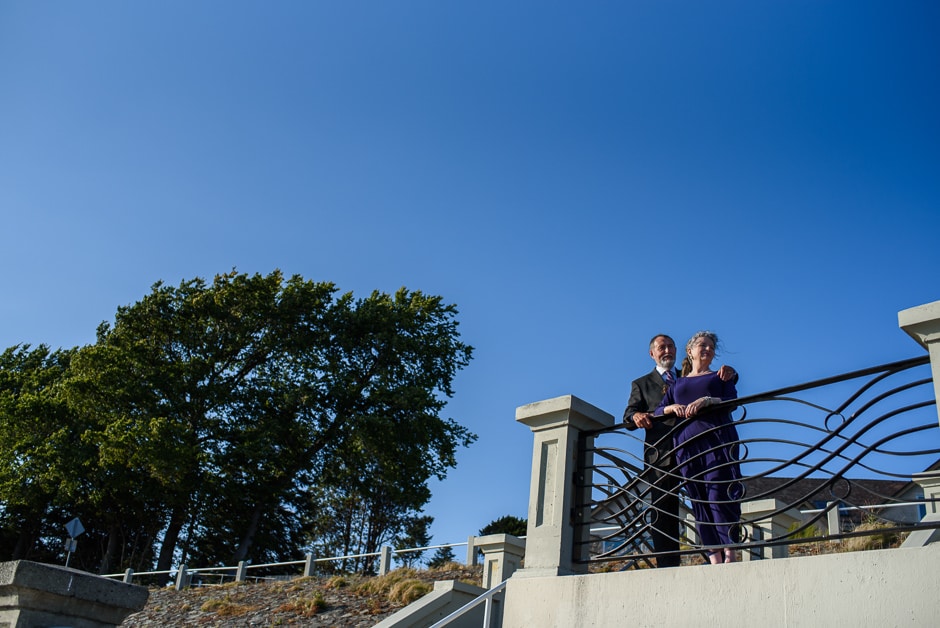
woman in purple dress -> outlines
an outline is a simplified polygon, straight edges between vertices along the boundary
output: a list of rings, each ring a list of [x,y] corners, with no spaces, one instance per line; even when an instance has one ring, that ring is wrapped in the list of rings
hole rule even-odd
[[[740,472],[737,453],[738,436],[730,415],[731,408],[708,410],[709,406],[738,397],[733,381],[723,382],[710,367],[719,340],[713,332],[703,331],[695,334],[685,346],[690,366],[667,391],[655,414],[672,414],[685,419],[674,431],[675,457],[679,474],[685,479],[686,490],[691,500],[700,542],[709,548],[709,561],[713,564],[734,561],[734,552],[728,546],[734,543],[730,529],[740,521],[741,511],[738,500],[741,496]]]

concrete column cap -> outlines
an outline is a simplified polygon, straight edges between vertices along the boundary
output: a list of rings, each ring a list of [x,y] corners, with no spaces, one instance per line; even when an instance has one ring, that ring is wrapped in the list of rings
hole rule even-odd
[[[476,537],[474,541],[474,547],[480,549],[484,554],[496,551],[504,551],[511,554],[524,555],[526,544],[524,539],[508,534],[494,534],[484,536]]]
[[[928,343],[940,341],[940,300],[930,303],[903,310],[898,313],[899,327],[926,349]]]
[[[555,428],[566,424],[583,431],[605,428],[614,425],[614,416],[573,395],[566,395],[550,399],[527,404],[516,409],[516,421],[527,425],[534,431]]]

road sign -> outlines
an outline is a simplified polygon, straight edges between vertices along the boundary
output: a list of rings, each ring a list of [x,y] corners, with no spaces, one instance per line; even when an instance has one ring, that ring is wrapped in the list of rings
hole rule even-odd
[[[82,534],[85,530],[79,519],[76,517],[65,525],[65,527],[68,533],[70,538],[75,538]]]

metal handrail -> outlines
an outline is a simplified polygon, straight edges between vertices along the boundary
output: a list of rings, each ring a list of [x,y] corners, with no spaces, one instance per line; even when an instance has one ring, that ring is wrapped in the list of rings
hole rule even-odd
[[[460,542],[458,543],[433,545],[424,547],[397,549],[392,549],[391,554],[404,554],[449,547],[458,547],[467,546],[469,542]],[[244,564],[245,570],[253,569],[302,565],[307,564],[307,559],[258,564]],[[329,557],[317,558],[310,558],[311,562],[320,563],[367,557],[381,556],[381,552],[376,552]],[[240,566],[221,566],[192,568],[186,567],[186,573],[210,573],[228,571],[226,572],[236,571]],[[182,565],[174,569],[139,572],[133,571],[133,576],[144,576],[169,575],[177,573]],[[107,574],[100,576],[106,578],[124,578],[127,572]]]
[[[483,624],[483,628],[489,628],[491,624],[492,614],[492,609],[495,595],[503,591],[506,587],[508,580],[505,580],[493,588],[431,625],[429,628],[442,628],[475,608],[481,603],[485,603]]]

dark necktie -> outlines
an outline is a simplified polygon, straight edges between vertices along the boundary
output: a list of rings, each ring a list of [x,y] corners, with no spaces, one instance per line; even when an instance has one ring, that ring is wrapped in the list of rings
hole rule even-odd
[[[670,386],[674,384],[675,380],[674,374],[671,370],[663,371],[663,377],[666,382]]]

